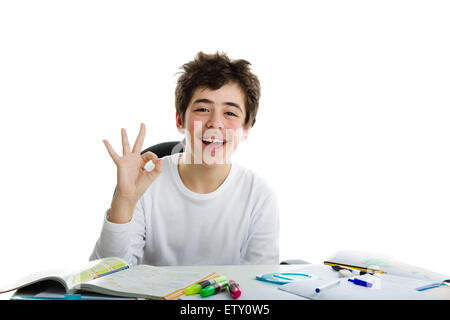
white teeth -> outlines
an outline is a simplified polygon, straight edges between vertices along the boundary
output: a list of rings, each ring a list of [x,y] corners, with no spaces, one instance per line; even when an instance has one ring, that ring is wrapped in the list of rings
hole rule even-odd
[[[203,141],[207,142],[216,143],[223,143],[223,141],[221,140],[208,138],[204,138]]]

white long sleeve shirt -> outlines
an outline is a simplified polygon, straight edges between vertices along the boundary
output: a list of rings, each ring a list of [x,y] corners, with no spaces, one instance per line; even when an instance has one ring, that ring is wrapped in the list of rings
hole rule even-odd
[[[241,264],[279,264],[279,220],[277,203],[275,194],[261,178],[248,169],[234,163],[226,179],[215,191],[205,194],[194,193],[183,184],[178,171],[179,153],[162,158],[163,171],[139,199],[130,222],[122,224],[113,223],[107,220],[108,211],[105,215],[101,233],[90,258],[92,260],[110,256],[122,257],[132,265],[145,264],[160,266],[167,265],[212,265]]]

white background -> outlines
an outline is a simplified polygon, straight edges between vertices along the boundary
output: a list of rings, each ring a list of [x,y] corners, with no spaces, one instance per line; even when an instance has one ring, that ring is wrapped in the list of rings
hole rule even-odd
[[[2,1],[0,5],[0,171],[0,281],[10,280],[36,270],[79,264],[88,260],[101,229],[104,212],[109,206],[116,180],[115,167],[102,142],[106,138],[120,152],[120,127],[127,128],[130,139],[134,141],[141,121],[147,125],[146,147],[164,141],[182,139],[175,126],[174,91],[179,67],[201,50],[207,53],[224,51],[233,59],[243,58],[250,61],[262,84],[262,95],[256,125],[235,155],[235,161],[252,168],[266,179],[278,193],[281,221],[281,259],[301,258],[318,264],[338,250],[351,249],[385,253],[405,262],[450,275],[449,235],[450,191],[450,94],[450,5],[445,1],[72,1]]]

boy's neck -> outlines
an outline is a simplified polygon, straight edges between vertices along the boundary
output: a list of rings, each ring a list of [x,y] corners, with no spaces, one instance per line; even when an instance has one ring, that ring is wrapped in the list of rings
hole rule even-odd
[[[216,190],[226,179],[231,169],[231,164],[226,164],[210,167],[200,164],[187,164],[184,160],[184,153],[179,157],[178,166],[178,171],[183,184],[191,191],[202,194],[210,193]]]

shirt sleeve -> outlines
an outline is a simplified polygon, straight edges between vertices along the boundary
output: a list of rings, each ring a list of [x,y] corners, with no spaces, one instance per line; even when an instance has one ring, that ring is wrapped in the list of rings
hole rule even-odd
[[[109,208],[107,211],[104,218],[102,230],[99,238],[96,243],[93,251],[90,257],[90,260],[94,260],[107,257],[118,257],[127,261],[130,266],[140,264],[142,260],[144,250],[146,233],[144,210],[141,200],[139,200],[134,210],[132,219],[127,223],[119,224],[108,221]]]
[[[260,264],[275,265],[279,264],[279,231],[280,227],[279,220],[279,212],[276,197],[274,193],[270,193],[262,202],[257,204],[251,219],[249,230],[249,234],[242,259],[243,259],[242,264]]]

